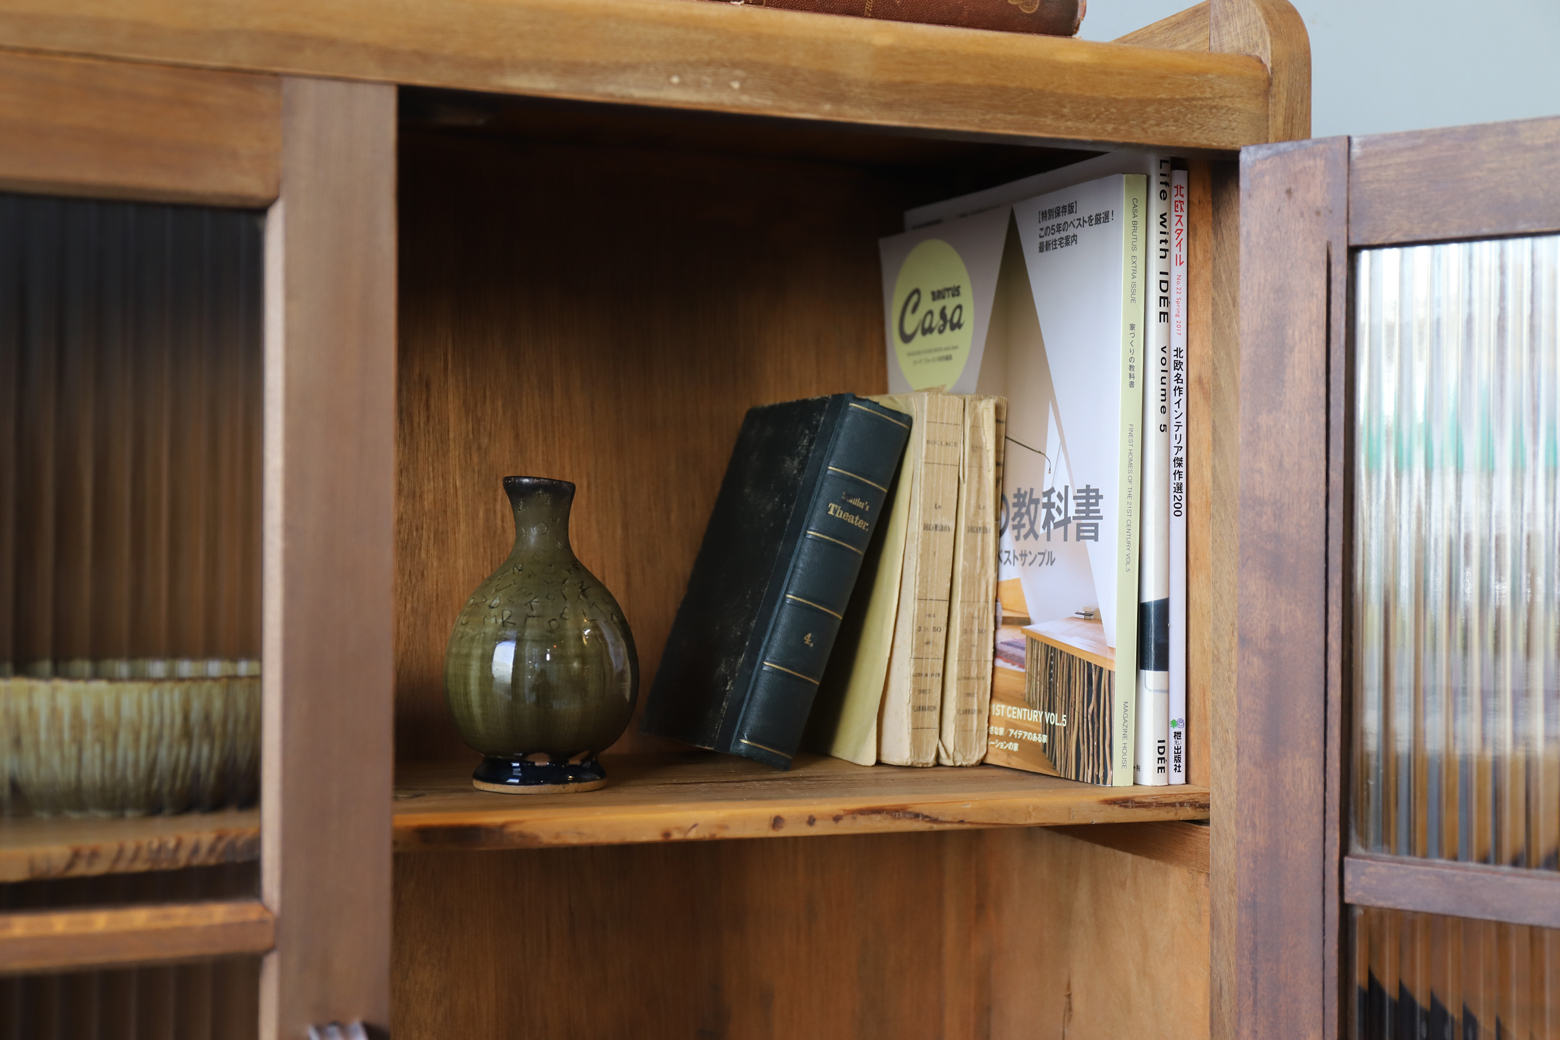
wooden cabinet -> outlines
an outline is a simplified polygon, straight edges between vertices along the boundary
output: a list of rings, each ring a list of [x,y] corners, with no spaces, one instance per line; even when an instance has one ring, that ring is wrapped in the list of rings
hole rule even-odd
[[[0,916],[0,970],[266,950],[258,1000],[262,1036],[300,1038],[311,1023],[360,1019],[404,1036],[1237,1036],[1260,994],[1241,966],[1236,904],[1250,763],[1234,754],[1248,686],[1237,684],[1239,482],[1239,183],[1234,160],[1240,147],[1309,134],[1309,60],[1304,28],[1284,0],[1211,0],[1113,45],[828,17],[711,3],[623,0],[606,12],[567,0],[477,0],[393,7],[358,2],[122,5],[74,0],[0,6],[0,186],[8,190],[266,208],[264,794],[257,814],[0,825],[0,878],[21,881],[259,857],[260,898]],[[577,482],[576,551],[620,598],[652,675],[743,411],[752,404],[815,393],[885,390],[876,243],[909,207],[1064,164],[1106,148],[1153,148],[1190,159],[1192,191],[1191,780],[1184,788],[1107,790],[991,768],[908,770],[805,759],[788,775],[627,734],[615,749],[614,787],[600,794],[511,801],[478,795],[441,698],[441,653],[453,613],[506,545],[502,475],[534,472]]]
[[[264,408],[261,808],[209,814],[110,819],[0,819],[0,879],[26,886],[11,906],[49,907],[0,915],[0,968],[14,972],[265,954],[259,974],[259,1029],[264,1036],[303,1036],[311,1022],[388,1020],[390,805],[394,483],[395,89],[387,85],[10,52],[1,61],[5,147],[0,186],[12,191],[237,207],[264,212]],[[223,1019],[174,998],[148,1022],[136,1009],[136,981],[115,977],[102,1004],[82,1013],[103,1024],[143,1021],[142,1030],[206,1028]],[[128,886],[108,884],[113,875],[203,867]],[[6,1029],[42,1028],[14,1005]],[[259,860],[259,867],[222,879],[222,866]],[[212,992],[194,992],[183,1001],[212,1001]]]
[[[1514,236],[1555,236],[1560,211],[1540,172],[1560,160],[1560,119],[1304,142],[1246,149],[1241,155],[1238,714],[1234,831],[1219,841],[1217,811],[1213,866],[1229,870],[1229,911],[1214,920],[1258,984],[1240,989],[1232,1012],[1248,1036],[1346,1036],[1357,1012],[1363,1034],[1430,1028],[1431,1015],[1464,1035],[1485,1031],[1544,1037],[1555,1032],[1560,876],[1555,873],[1554,767],[1527,766],[1527,756],[1553,761],[1554,728],[1506,723],[1506,736],[1483,753],[1496,772],[1526,791],[1483,798],[1460,764],[1481,723],[1458,718],[1434,696],[1445,685],[1456,684],[1470,710],[1500,730],[1501,713],[1554,712],[1553,644],[1522,637],[1523,628],[1505,612],[1474,629],[1453,662],[1498,658],[1483,646],[1510,646],[1534,677],[1516,699],[1497,676],[1461,677],[1403,645],[1434,622],[1454,628],[1486,597],[1500,602],[1502,582],[1470,569],[1439,615],[1432,604],[1433,553],[1411,511],[1360,511],[1372,459],[1360,416],[1371,406],[1359,389],[1369,306],[1360,281],[1361,252],[1510,238],[1529,252],[1528,283],[1535,300],[1555,295],[1552,268],[1545,282],[1532,258],[1541,247]],[[1555,395],[1555,373],[1541,365],[1521,377],[1511,375],[1525,350],[1553,358],[1555,329],[1524,291],[1521,264],[1467,263],[1470,279],[1499,269],[1505,293],[1490,294],[1501,320],[1440,319],[1440,308],[1457,315],[1460,284],[1440,281],[1389,316],[1416,361],[1402,363],[1403,386],[1376,389],[1403,418],[1464,341],[1502,345],[1458,372],[1471,386],[1446,413],[1493,429],[1553,423],[1525,420],[1525,398],[1486,403],[1477,384],[1510,381],[1536,401]],[[1370,554],[1360,530],[1379,523],[1384,539],[1426,576],[1422,585],[1406,579],[1393,622],[1410,634],[1385,634],[1384,610],[1368,601],[1361,558]],[[1389,847],[1369,846],[1381,796],[1362,797],[1367,756],[1358,744],[1389,738],[1396,743],[1400,824]],[[1431,845],[1420,820],[1439,813],[1439,792],[1414,776],[1444,757],[1462,833],[1475,836]],[[1368,708],[1368,661],[1385,673],[1383,643],[1393,646],[1395,688],[1413,707],[1387,722]],[[1521,440],[1496,464],[1554,481],[1553,435]],[[1553,546],[1554,510],[1540,504],[1525,515],[1532,560],[1547,560]],[[1398,441],[1387,454],[1410,459],[1429,425],[1400,420]],[[1554,631],[1546,590],[1523,594],[1536,631]],[[1421,479],[1461,471],[1472,444],[1423,466]],[[1463,516],[1476,517],[1499,493],[1471,486],[1458,503]],[[1448,975],[1440,963],[1459,965],[1500,944],[1484,972]],[[1517,837],[1496,844],[1485,814],[1510,813]],[[1446,746],[1406,740],[1402,734],[1448,726]],[[1446,328],[1434,342],[1422,313]]]

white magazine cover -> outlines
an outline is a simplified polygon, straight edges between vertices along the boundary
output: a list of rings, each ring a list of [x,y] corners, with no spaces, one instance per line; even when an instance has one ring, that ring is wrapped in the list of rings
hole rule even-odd
[[[1134,312],[1124,296],[1124,225],[1135,218],[1128,210],[1126,176],[1113,175],[1015,204],[1013,210],[1031,291],[1036,324],[1028,327],[1010,312],[1003,349],[988,343],[989,370],[1000,377],[1009,398],[1001,558],[1019,577],[1032,623],[1095,613],[1103,624],[1105,640],[1131,675],[1136,659],[1136,547],[1126,537],[1136,533],[1139,459],[1128,456],[1126,440],[1141,431],[1142,414],[1123,414],[1123,387],[1133,383],[1141,401],[1143,318],[1141,296]],[[1136,325],[1138,372],[1131,372],[1123,350],[1123,329]],[[1147,230],[1146,213],[1138,213],[1139,236]],[[1124,586],[1123,560],[1132,574]]]
[[[1135,686],[1142,371],[1144,330],[1142,253],[1148,228],[1145,176],[1116,174],[882,240],[889,388],[897,392],[941,387],[953,392],[1001,395],[1009,399],[998,578],[1003,625],[998,634],[999,665],[1023,672],[1024,625],[1080,616],[1097,620],[1118,660],[1125,662],[1120,691],[1129,706]],[[1131,783],[1132,709],[1115,718],[1112,755],[1125,754],[1108,782]],[[1136,239],[1136,270],[1127,272],[1129,224]],[[1151,157],[1129,156],[1136,165],[1151,168]],[[974,312],[953,311],[967,296]],[[998,679],[992,696],[995,704],[1005,685]]]
[[[1140,173],[1151,177],[1157,167],[1157,155],[1131,152],[1110,152],[987,189],[921,206],[904,212],[904,229],[911,231],[997,209],[1008,210],[1014,203],[1110,175]]]
[[[973,393],[982,362],[1010,213],[1006,207],[928,229],[880,239],[890,394],[936,389],[958,394]]]

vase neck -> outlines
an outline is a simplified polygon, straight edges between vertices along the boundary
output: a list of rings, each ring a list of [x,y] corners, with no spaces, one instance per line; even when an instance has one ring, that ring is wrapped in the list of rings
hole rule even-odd
[[[513,552],[519,554],[573,556],[569,536],[569,521],[575,487],[572,483],[541,478],[505,477],[504,485],[512,506],[516,532]]]

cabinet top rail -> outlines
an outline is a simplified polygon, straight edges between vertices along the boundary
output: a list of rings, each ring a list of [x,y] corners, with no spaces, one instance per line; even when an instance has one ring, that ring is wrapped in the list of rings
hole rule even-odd
[[[1186,151],[1228,151],[1267,139],[1269,77],[1256,57],[809,14],[686,0],[618,0],[608,8],[567,0],[447,0],[387,5],[369,0],[175,0],[127,5],[115,0],[6,0],[0,7],[0,48],[178,65],[336,78],[910,129],[935,133],[1085,144],[1155,145]]]

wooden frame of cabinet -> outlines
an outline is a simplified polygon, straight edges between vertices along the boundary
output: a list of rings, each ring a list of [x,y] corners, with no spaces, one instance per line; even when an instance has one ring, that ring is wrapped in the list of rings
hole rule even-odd
[[[127,820],[21,820],[0,822],[0,878],[22,880],[211,864],[257,857],[263,866],[257,898],[0,914],[0,970],[24,971],[262,953],[262,1030],[268,1035],[298,1036],[312,1022],[338,1019],[388,1022],[389,869],[360,867],[390,856],[390,721],[389,686],[394,345],[394,92],[392,87],[8,52],[0,57],[1,186],[14,191],[267,209],[262,809],[257,811]],[[344,614],[334,588],[354,588],[353,611]],[[364,946],[354,957],[338,956],[343,935]],[[338,841],[355,850],[352,856],[325,854]]]
[[[1349,852],[1348,582],[1352,573],[1353,364],[1350,294],[1351,249],[1560,232],[1560,205],[1535,173],[1560,163],[1560,118],[1466,127],[1250,147],[1242,151],[1241,264],[1240,614],[1237,682],[1268,694],[1239,700],[1237,818],[1242,846],[1233,872],[1236,955],[1250,981],[1241,988],[1243,1037],[1342,1036],[1354,995],[1344,950],[1347,904],[1556,927],[1560,878],[1551,873]]]
[[[694,956],[699,978],[772,1017],[775,977],[825,934],[815,929],[779,942],[739,924],[701,925],[688,884],[704,884],[723,912],[779,925],[838,882],[860,905],[833,905],[845,945],[882,954],[850,999],[825,1001],[818,1013],[967,1037],[1011,1028],[1053,1008],[1074,975],[1087,1015],[1125,1006],[1117,1025],[1138,1029],[1160,995],[1189,993],[1190,1034],[1245,1035],[1255,990],[1234,965],[1242,923],[1233,879],[1252,846],[1236,807],[1249,804],[1236,758],[1237,569],[1224,551],[1240,522],[1236,302],[1241,229],[1233,155],[1240,146],[1308,134],[1309,58],[1303,25],[1284,0],[1210,0],[1111,45],[715,5],[623,0],[607,19],[568,0],[476,0],[386,11],[356,2],[121,6],[101,0],[20,0],[0,5],[0,78],[18,88],[0,99],[0,186],[13,190],[271,207],[268,226],[264,826],[242,821],[169,852],[171,836],[133,827],[81,843],[82,832],[0,840],[0,866],[37,853],[67,873],[202,862],[200,849],[261,847],[264,909],[275,918],[264,982],[263,1036],[297,1036],[307,1022],[390,1019],[390,847],[429,850],[397,858],[395,1003],[412,1036],[569,1018],[508,1001],[508,926],[539,910],[544,928],[607,927],[602,943],[650,963],[668,943]],[[793,262],[841,250],[832,279],[859,286],[883,220],[931,183],[968,159],[991,180],[1101,148],[1159,148],[1192,161],[1194,406],[1209,419],[1194,428],[1193,648],[1193,786],[1115,796],[1014,773],[936,770],[902,778],[817,764],[782,778],[659,757],[630,766],[614,802],[494,807],[459,799],[460,773],[417,764],[447,746],[416,655],[392,644],[391,602],[399,604],[402,642],[437,628],[441,604],[503,537],[490,506],[419,501],[420,479],[483,447],[456,423],[461,411],[507,405],[556,418],[558,402],[501,368],[486,388],[466,377],[504,359],[493,344],[507,317],[458,300],[418,256],[459,257],[434,217],[508,145],[453,126],[397,138],[395,85],[468,113],[478,97],[543,99],[501,115],[588,173],[581,148],[615,161],[675,144],[684,158],[644,160],[661,205],[719,199],[675,187],[699,165],[776,191],[780,202],[863,219],[790,250]],[[757,400],[825,389],[882,390],[882,348],[870,346],[875,291],[861,305],[830,302],[827,279],[797,279],[777,297],[816,309],[791,334],[820,337],[793,372],[716,365],[741,311],[700,327],[693,351],[594,396],[575,362],[542,366],[563,405],[589,410],[595,396],[631,417],[646,392],[725,394],[721,423]],[[664,623],[727,445],[718,425],[701,427],[690,505],[664,506],[675,548],[639,556],[600,518],[580,538],[617,569],[659,587],[649,631]],[[621,515],[644,449],[572,431],[535,437],[545,462],[598,470],[596,517]],[[1198,951],[1143,967],[1142,997],[1123,1000],[1114,974],[1136,950],[1133,924],[1174,904],[1188,909],[1152,941]],[[1033,936],[1032,877],[1042,871],[1093,888],[1047,950]],[[603,996],[566,972],[531,983],[617,1020],[652,1012],[647,991]],[[699,949],[711,941],[773,951],[733,976]],[[453,541],[415,525],[434,509],[478,511]],[[910,905],[936,909],[908,932],[873,932]],[[411,769],[391,821],[391,746]],[[581,908],[574,874],[606,895],[606,909]],[[77,948],[46,963],[93,963],[90,928]],[[487,344],[452,369],[451,336]],[[593,944],[553,933],[586,968]],[[0,967],[45,964],[9,954],[0,920]],[[391,691],[400,684],[399,735],[391,739]],[[598,333],[554,325],[579,348]],[[692,843],[683,839],[760,836],[777,841]],[[751,200],[736,207],[750,224],[765,209]],[[833,833],[829,842],[788,842],[789,835]],[[547,917],[548,897],[577,919]],[[686,447],[692,431],[657,430]],[[556,285],[584,284],[578,268]]]

